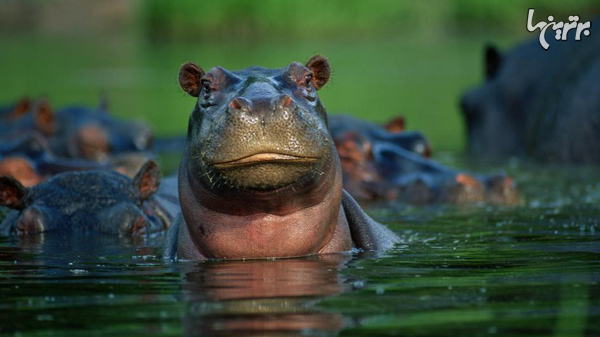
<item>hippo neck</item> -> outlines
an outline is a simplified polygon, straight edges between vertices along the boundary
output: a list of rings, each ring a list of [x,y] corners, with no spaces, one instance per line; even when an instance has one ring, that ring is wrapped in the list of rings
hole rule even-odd
[[[202,196],[198,199],[198,192],[199,184],[189,173],[184,155],[180,168],[179,185],[180,197],[184,219],[187,226],[183,230],[203,257],[214,258],[244,258],[289,257],[320,253],[338,252],[350,249],[352,242],[347,222],[341,207],[342,191],[341,171],[338,162],[334,162],[328,172],[329,176],[319,185],[309,190],[304,195],[300,191],[274,195],[259,194],[253,199],[249,199],[244,202],[243,198],[252,198],[241,191],[239,197],[223,198],[218,209],[211,207],[218,202],[216,195]],[[233,212],[223,212],[228,207],[235,208]],[[210,207],[203,203],[209,201]]]

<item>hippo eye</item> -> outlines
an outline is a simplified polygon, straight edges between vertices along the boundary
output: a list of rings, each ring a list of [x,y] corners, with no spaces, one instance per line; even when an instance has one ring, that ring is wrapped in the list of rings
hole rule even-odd
[[[304,85],[307,87],[309,87],[311,82],[313,78],[313,74],[311,73],[308,74],[304,76],[306,77],[304,79],[305,81]]]
[[[210,81],[206,80],[204,80],[201,82],[203,89],[204,87],[205,92],[208,93],[213,89],[211,86],[211,85]]]

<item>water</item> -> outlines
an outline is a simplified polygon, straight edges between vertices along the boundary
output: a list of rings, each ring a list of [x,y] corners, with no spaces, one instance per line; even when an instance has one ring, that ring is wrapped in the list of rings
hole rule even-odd
[[[98,336],[114,335],[137,336],[194,335],[205,336],[424,336],[600,336],[600,171],[596,168],[557,168],[511,162],[507,170],[518,182],[523,193],[523,203],[516,207],[493,207],[482,205],[463,207],[446,206],[414,207],[395,203],[369,205],[368,212],[399,234],[403,241],[393,251],[382,254],[366,253],[341,254],[295,259],[166,263],[159,258],[160,239],[137,242],[124,238],[45,235],[0,239],[0,334],[8,336]],[[441,158],[447,163],[484,171],[490,166],[473,165],[454,155]]]

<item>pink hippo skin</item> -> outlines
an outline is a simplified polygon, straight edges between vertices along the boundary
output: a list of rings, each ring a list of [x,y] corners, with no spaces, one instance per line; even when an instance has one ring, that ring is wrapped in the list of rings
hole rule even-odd
[[[179,74],[179,82],[184,91],[198,99],[190,118],[187,140],[179,170],[179,194],[182,212],[168,233],[165,248],[165,257],[199,260],[208,258],[227,259],[289,257],[349,251],[353,247],[370,250],[389,249],[398,241],[398,237],[387,228],[369,218],[343,188],[340,162],[328,126],[326,111],[316,92],[328,82],[331,72],[328,60],[316,54],[304,65],[294,62],[282,69],[251,67],[238,71],[230,71],[216,66],[206,73],[192,61],[183,65]]]

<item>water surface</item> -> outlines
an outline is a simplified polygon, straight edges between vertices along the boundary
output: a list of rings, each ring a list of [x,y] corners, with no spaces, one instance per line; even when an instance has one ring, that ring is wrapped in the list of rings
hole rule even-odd
[[[400,235],[402,242],[393,251],[383,254],[353,253],[278,260],[182,262],[174,264],[164,262],[159,256],[160,238],[138,242],[109,236],[66,236],[54,234],[0,239],[0,334],[8,336],[102,336],[110,335],[143,336],[190,335],[209,336],[518,336],[600,336],[600,170],[596,168],[561,168],[510,162],[509,173],[516,178],[523,193],[523,203],[515,207],[477,205],[466,207],[444,206],[417,207],[392,203],[368,205],[368,212]],[[488,171],[488,166],[469,163],[456,156],[445,156],[443,162],[480,171]]]

